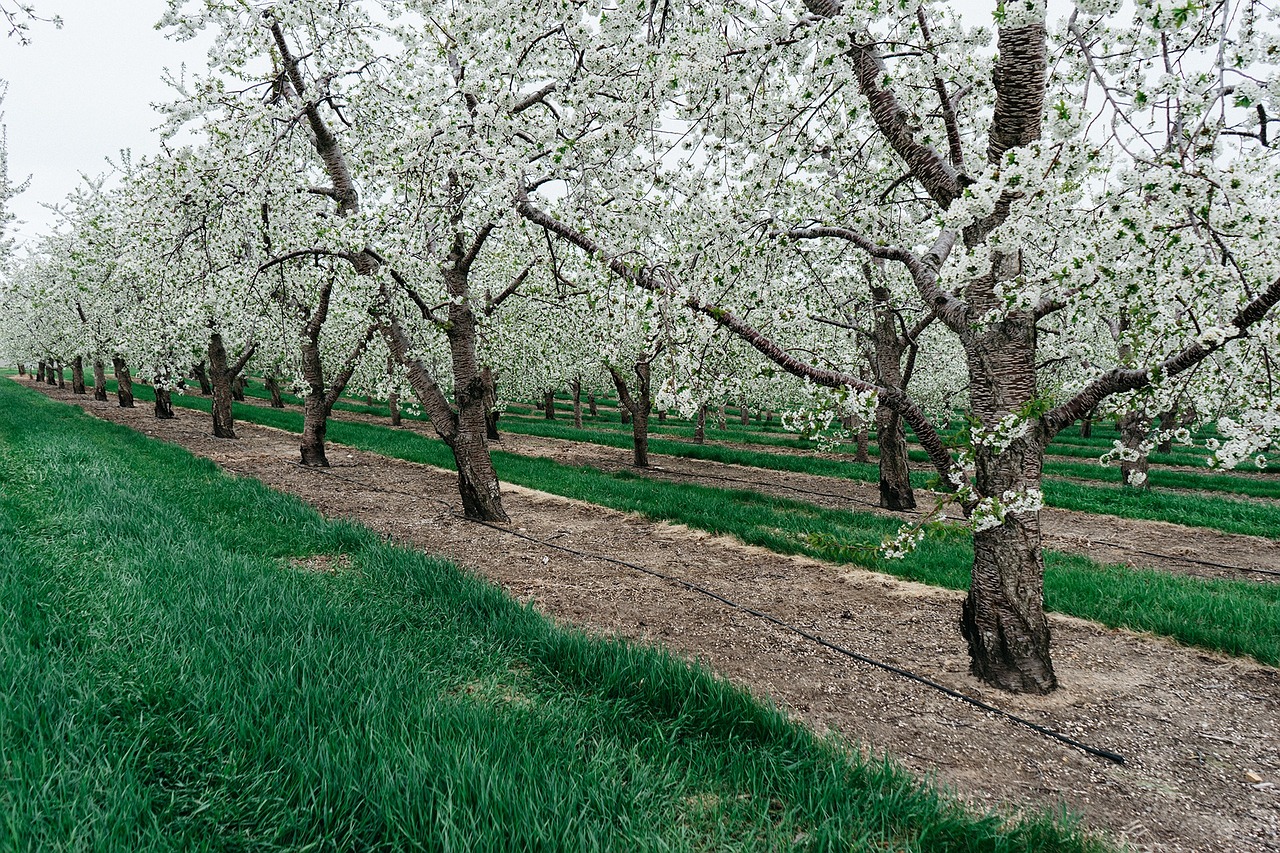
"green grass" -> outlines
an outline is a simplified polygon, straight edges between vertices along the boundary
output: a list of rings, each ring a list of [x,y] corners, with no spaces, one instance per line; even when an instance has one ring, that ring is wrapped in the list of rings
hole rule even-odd
[[[834,741],[820,739],[742,692],[656,650],[568,633],[450,564],[386,544],[366,528],[326,521],[302,503],[251,481],[224,475],[211,463],[0,381],[0,679],[6,700],[0,707],[0,849],[9,850],[249,851],[340,850],[1102,850],[1102,845],[1041,817],[1010,824],[975,814],[882,761],[863,761]],[[339,554],[351,567],[334,575],[296,570],[288,558]]]
[[[492,456],[500,477],[509,482],[600,505],[727,535],[782,553],[797,553],[837,562],[857,564],[916,581],[954,589],[967,589],[973,550],[966,533],[933,534],[905,560],[883,560],[873,554],[875,546],[898,529],[901,521],[871,513],[845,512],[750,492],[650,480],[627,471],[610,475],[589,467],[570,467],[549,459],[494,451]],[[1053,610],[1113,626],[1162,634],[1187,644],[1255,658],[1271,665],[1280,665],[1280,585],[1194,578],[1157,571],[1098,565],[1082,557],[1046,551],[1046,606]],[[392,457],[453,469],[452,454],[441,441],[412,432],[362,423],[330,421],[328,436],[333,441]],[[302,415],[295,411],[236,406],[237,417],[297,433],[301,431]],[[208,400],[184,397],[180,402],[207,406]]]
[[[1050,478],[1043,483],[1047,506],[1085,512],[1108,514],[1130,519],[1162,521],[1238,534],[1280,538],[1280,506],[1208,495],[1193,495],[1159,490],[1134,490],[1115,485],[1091,485]],[[821,457],[784,454],[715,445],[697,445],[655,437],[650,440],[650,451],[679,457],[877,483],[879,476],[876,465]],[[1280,483],[1226,475],[1200,475],[1183,472],[1152,472],[1153,483],[1180,483],[1179,488],[1191,488],[1191,483],[1204,490],[1272,497],[1280,491]],[[627,448],[631,447],[631,435],[595,429],[575,429],[569,424],[535,419],[521,422],[503,421],[508,431]],[[295,411],[237,405],[236,417],[300,433],[301,415]],[[211,403],[208,398],[175,395],[174,404],[209,411]],[[915,488],[926,488],[937,481],[933,474],[919,471],[910,475]],[[343,409],[366,414],[386,414],[386,408],[339,404]],[[1073,466],[1066,463],[1071,474],[1110,471],[1099,466]],[[151,388],[135,384],[135,393],[139,401],[153,400]],[[339,421],[330,422],[329,439],[341,441],[334,430]],[[1054,470],[1053,462],[1045,466],[1046,471]]]

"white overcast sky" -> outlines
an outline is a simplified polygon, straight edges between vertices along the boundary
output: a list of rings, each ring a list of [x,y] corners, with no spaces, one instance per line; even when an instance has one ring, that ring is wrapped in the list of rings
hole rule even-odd
[[[184,62],[191,68],[205,68],[206,47],[202,44],[171,42],[153,27],[165,11],[165,0],[34,0],[38,14],[62,16],[63,29],[38,23],[31,27],[31,45],[21,47],[14,38],[0,39],[0,77],[9,85],[2,108],[8,137],[10,179],[17,181],[30,175],[30,187],[9,204],[21,222],[12,229],[19,240],[47,230],[53,217],[40,204],[60,201],[77,185],[80,173],[95,175],[109,169],[105,160],[126,147],[145,155],[158,151],[158,135],[152,132],[161,120],[150,104],[170,99],[161,76],[166,65],[176,72]]]

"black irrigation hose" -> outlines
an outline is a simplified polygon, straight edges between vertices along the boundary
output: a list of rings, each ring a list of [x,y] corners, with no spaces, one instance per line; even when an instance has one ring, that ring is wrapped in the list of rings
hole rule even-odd
[[[628,568],[676,585],[718,601],[731,608],[739,610],[852,659],[894,674],[935,690],[986,712],[991,713],[1050,738],[1119,765],[1125,765],[1125,758],[1118,753],[1089,745],[1001,709],[895,665],[889,664],[851,650],[769,614],[739,603],[695,583],[615,558],[587,553],[522,533],[500,525],[451,512],[458,519],[492,529],[532,543],[587,559],[593,559]],[[312,468],[291,462],[296,467],[329,475],[378,492],[402,494],[418,498],[423,496],[372,485],[334,473],[330,469]],[[449,502],[434,498],[429,499],[452,507]]]
[[[1146,555],[1170,560],[1202,565],[1211,567],[1263,574],[1280,577],[1280,571],[1265,569],[1246,567],[1204,560],[1190,557],[1169,555],[1145,550],[1133,546],[1101,540],[1089,539],[1090,543],[1127,550]]]

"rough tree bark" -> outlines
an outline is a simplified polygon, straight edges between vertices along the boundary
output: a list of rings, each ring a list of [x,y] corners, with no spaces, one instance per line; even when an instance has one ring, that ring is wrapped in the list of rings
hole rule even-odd
[[[66,386],[65,379],[65,365],[62,361],[58,361],[56,365],[56,383],[58,388],[64,391]]]
[[[119,407],[134,408],[134,398],[129,370],[122,357],[113,355],[113,368],[117,384],[117,391]]]
[[[72,363],[72,388],[74,394],[83,395],[87,394],[85,380],[83,356],[77,355]]]
[[[744,427],[748,426],[750,422],[750,415],[749,408],[744,400],[740,405],[740,424]]]
[[[44,383],[46,374],[47,366],[45,361],[42,360],[38,362],[37,371],[35,377],[35,381],[38,383]]]
[[[544,414],[544,418],[548,420],[552,420],[556,418],[555,401],[555,391],[547,391],[544,395],[543,402]]]
[[[194,365],[192,369],[192,376],[197,379],[201,389],[201,394],[207,397],[212,395],[212,385],[204,362],[203,361]]]
[[[876,408],[876,429],[879,454],[879,506],[894,511],[914,510],[916,503],[909,477],[909,457],[904,426],[901,416],[882,399]],[[892,309],[890,291],[882,286],[871,286],[871,292],[875,307],[875,326],[873,331],[874,365],[876,380],[881,386],[906,389],[902,370],[902,358],[909,344],[905,336],[899,334],[897,317]]]
[[[20,377],[26,375],[26,367],[25,363],[17,363],[18,374]]]
[[[1178,406],[1175,404],[1169,409],[1161,413],[1159,417],[1159,429],[1161,433],[1161,437],[1157,446],[1157,452],[1164,454],[1171,453],[1173,448],[1173,438],[1171,434],[1178,426]]]
[[[634,371],[637,377],[636,394],[632,395],[621,372],[612,367],[608,368],[619,397],[620,408],[625,414],[630,416],[633,436],[633,463],[635,467],[645,468],[649,466],[648,457],[648,419],[651,408],[650,364],[647,360],[634,364]]]
[[[497,408],[498,402],[496,391],[496,384],[491,367],[487,365],[481,369],[481,379],[484,389],[484,402],[486,425],[486,438],[490,441],[500,441],[501,439],[498,429],[498,424],[500,417],[500,413]]]
[[[1137,454],[1136,460],[1121,459],[1120,466],[1122,477],[1122,485],[1126,488],[1147,490],[1147,477],[1149,470],[1149,460],[1147,455],[1141,451],[1141,445],[1148,438],[1150,422],[1145,413],[1138,408],[1127,412],[1121,417],[1117,425],[1121,436],[1121,443],[1125,450]]]
[[[304,422],[300,448],[301,464],[308,467],[329,467],[326,454],[327,420],[364,354],[377,328],[376,324],[369,325],[331,380],[326,377],[321,352],[320,339],[326,322],[337,277],[331,274],[322,286],[316,306],[309,313],[301,338],[301,368],[307,392],[304,402]]]
[[[95,359],[93,367],[94,373],[94,392],[93,396],[96,401],[105,402],[108,396],[105,373],[105,365],[101,359]]]
[[[211,333],[207,351],[212,392],[212,403],[211,407],[213,436],[221,438],[235,439],[234,422],[231,388],[231,374],[224,342],[220,333],[215,331]]]
[[[174,419],[175,415],[171,400],[171,393],[169,389],[160,384],[162,380],[158,376],[154,388],[154,416],[158,419]]]
[[[283,409],[285,406],[281,394],[278,377],[274,371],[266,376],[264,384],[270,395],[272,408]]]
[[[598,406],[596,398],[594,394],[588,394],[587,400],[589,413],[592,418],[596,418],[598,415]]]
[[[571,383],[573,406],[573,413],[574,427],[581,430],[583,423],[581,385],[581,381],[580,377],[575,377]]]
[[[707,406],[704,404],[699,407],[696,418],[694,437],[695,444],[705,444],[705,429],[707,417]]]

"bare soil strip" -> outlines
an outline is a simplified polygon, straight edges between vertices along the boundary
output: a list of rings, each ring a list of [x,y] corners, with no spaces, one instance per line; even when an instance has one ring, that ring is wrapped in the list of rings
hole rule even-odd
[[[933,774],[975,804],[1009,810],[1067,805],[1093,826],[1144,851],[1278,851],[1280,841],[1280,670],[1066,617],[1052,616],[1057,667],[1064,687],[1050,697],[1010,696],[983,686],[968,674],[966,653],[956,626],[961,595],[803,558],[784,557],[728,540],[520,488],[504,487],[514,529],[542,540],[647,566],[696,583],[867,655],[908,668],[945,685],[1126,757],[1125,767],[1095,759],[903,679],[891,677],[696,594],[601,560],[577,557],[459,519],[454,474],[334,445],[331,473],[300,469],[295,435],[238,423],[239,440],[214,439],[205,416],[183,410],[175,421],[156,421],[146,409],[127,410],[43,388],[54,398],[79,403],[95,415],[131,426],[309,501],[328,515],[352,518],[413,547],[448,556],[560,621],[591,632],[662,644],[773,701],[820,731],[832,730],[874,752],[887,752],[918,773]]]
[[[1280,542],[1262,537],[1233,534],[1156,521],[1135,520],[1047,507],[1040,515],[1046,545],[1057,550],[1085,555],[1099,563],[1114,563],[1200,577],[1273,583],[1280,582],[1280,574],[1267,574],[1152,557],[1126,549],[1125,545],[1173,557],[1280,573]],[[878,490],[875,484],[824,476],[773,470],[650,453],[652,468],[646,471],[631,466],[631,450],[603,445],[505,432],[494,448],[524,455],[548,457],[569,465],[588,465],[606,471],[630,470],[634,473],[721,488],[747,488],[765,494],[802,501],[829,508],[873,512],[910,521],[916,514],[888,512],[877,508]],[[387,425],[388,419],[340,411],[333,419]],[[430,425],[406,420],[402,427],[435,438]],[[930,509],[931,492],[916,490],[922,509]]]

